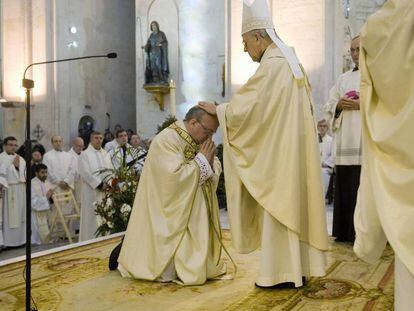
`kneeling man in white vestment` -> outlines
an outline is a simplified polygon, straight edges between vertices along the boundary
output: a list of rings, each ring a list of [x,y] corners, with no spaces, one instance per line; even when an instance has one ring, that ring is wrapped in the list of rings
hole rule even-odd
[[[214,156],[215,146],[211,138],[218,126],[217,118],[208,114],[198,107],[192,107],[183,121],[177,121],[164,130],[153,139],[143,170],[138,187],[133,208],[120,254],[118,268],[122,275],[141,279],[165,282],[172,281],[186,285],[197,285],[205,283],[207,279],[214,278],[225,273],[225,266],[220,262],[221,250],[221,233],[217,198],[215,193],[221,169],[220,161]]]

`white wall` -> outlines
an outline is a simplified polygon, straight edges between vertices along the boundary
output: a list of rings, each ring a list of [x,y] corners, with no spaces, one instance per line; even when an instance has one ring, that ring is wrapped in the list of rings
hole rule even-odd
[[[276,30],[286,44],[293,46],[308,75],[317,112],[319,115],[320,107],[326,102],[327,96],[326,82],[327,76],[327,59],[330,55],[324,54],[327,46],[326,33],[327,31],[325,13],[325,0],[274,0],[272,5],[273,9],[273,16]]]
[[[349,20],[352,32],[354,36],[358,35],[366,21],[368,17],[382,7],[386,0],[350,0],[350,9]]]
[[[41,141],[48,147],[50,138],[54,134],[61,134],[67,146],[69,142],[77,133],[78,121],[83,115],[91,114],[97,122],[95,129],[103,131],[108,125],[107,113],[111,114],[111,126],[118,122],[127,128],[135,129],[135,45],[134,0],[80,0],[62,1],[40,0],[27,1],[23,0],[2,0],[2,43],[4,88],[4,96],[8,99],[20,100],[20,86],[24,67],[32,62],[107,53],[114,51],[119,54],[116,60],[98,59],[38,66],[29,75],[35,82],[32,100],[35,104],[32,115],[32,129],[39,123],[45,134]],[[4,135],[16,135],[22,142],[24,114],[21,109],[7,109],[4,114]],[[74,26],[78,29],[76,35],[69,32],[69,26]],[[77,41],[77,48],[67,46],[72,41]]]
[[[269,7],[272,13],[276,31],[286,44],[293,46],[308,75],[311,84],[316,107],[317,119],[321,113],[321,107],[326,101],[333,74],[334,68],[337,64],[333,42],[334,35],[333,30],[335,23],[335,7],[332,0],[269,0]],[[233,94],[239,89],[255,71],[257,66],[243,50],[241,35],[242,3],[237,0],[230,0],[231,28],[231,47],[229,51],[231,58],[231,85]]]

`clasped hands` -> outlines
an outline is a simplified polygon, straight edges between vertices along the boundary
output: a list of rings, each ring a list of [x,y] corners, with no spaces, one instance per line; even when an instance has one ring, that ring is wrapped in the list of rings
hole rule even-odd
[[[211,167],[213,167],[214,161],[215,151],[216,153],[216,147],[214,143],[211,138],[210,136],[208,139],[203,142],[200,146],[199,152],[204,155],[207,160],[210,164]]]
[[[16,169],[18,169],[20,164],[20,158],[17,154],[13,160],[13,165],[14,165]]]

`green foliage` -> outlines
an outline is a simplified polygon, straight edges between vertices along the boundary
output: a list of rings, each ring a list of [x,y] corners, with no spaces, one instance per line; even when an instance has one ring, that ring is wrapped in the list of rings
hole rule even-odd
[[[164,121],[162,124],[157,126],[157,133],[155,134],[158,134],[163,130],[169,126],[173,123],[177,121],[176,117],[171,115],[169,115]]]

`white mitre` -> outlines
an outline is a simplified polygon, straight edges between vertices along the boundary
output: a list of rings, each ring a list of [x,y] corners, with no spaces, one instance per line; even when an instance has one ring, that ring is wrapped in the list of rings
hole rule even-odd
[[[281,51],[288,62],[293,74],[296,79],[302,79],[304,76],[300,63],[294,51],[294,49],[286,45],[276,34],[270,11],[266,0],[244,0],[242,24],[242,35],[252,30],[265,29],[269,36]]]

